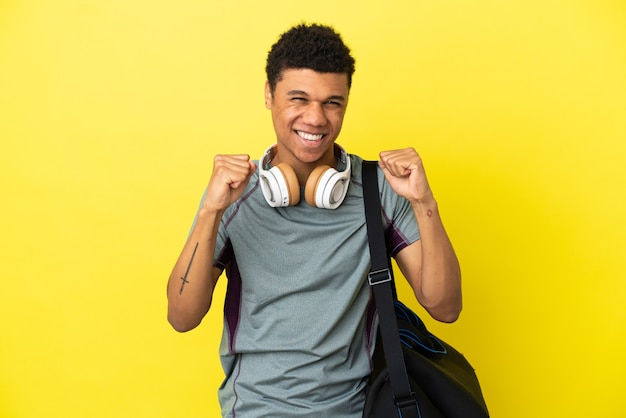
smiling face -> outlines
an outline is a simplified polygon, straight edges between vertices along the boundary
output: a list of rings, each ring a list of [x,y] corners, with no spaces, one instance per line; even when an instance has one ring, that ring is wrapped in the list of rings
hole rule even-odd
[[[266,105],[271,111],[274,128],[277,136],[277,146],[272,163],[274,165],[283,162],[289,164],[296,172],[301,183],[315,166],[326,164],[336,168],[336,161],[333,144],[340,133],[348,101],[349,88],[347,74],[339,73],[321,73],[308,69],[289,69],[284,71],[273,94],[268,83],[265,89]]]

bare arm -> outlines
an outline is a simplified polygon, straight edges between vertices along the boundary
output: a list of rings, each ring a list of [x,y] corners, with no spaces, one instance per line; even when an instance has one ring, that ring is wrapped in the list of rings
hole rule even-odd
[[[175,330],[182,332],[188,331],[196,327],[209,310],[211,304],[213,291],[222,271],[212,266],[217,231],[221,217],[221,213],[200,213],[193,230],[184,246],[182,251],[170,275],[167,288],[168,306],[168,320]]]
[[[248,155],[217,155],[214,160],[214,166],[204,202],[198,213],[196,222],[170,275],[167,287],[168,309],[168,322],[179,332],[189,331],[199,324],[210,308],[214,289],[221,272],[218,268],[213,267],[213,258],[218,230],[222,215],[227,207],[240,197],[256,167],[249,159]]]
[[[401,150],[381,152],[380,164],[391,187],[400,195],[408,199],[412,206],[420,231],[420,240],[401,250],[395,257],[402,274],[408,279],[418,301],[435,319],[445,322],[454,322],[458,317],[462,308],[461,275],[458,260],[440,217],[437,203],[428,184],[420,156],[411,148]]]

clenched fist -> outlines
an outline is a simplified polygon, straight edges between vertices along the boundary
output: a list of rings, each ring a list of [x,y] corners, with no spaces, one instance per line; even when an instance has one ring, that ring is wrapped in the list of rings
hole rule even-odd
[[[250,159],[249,155],[241,154],[235,154],[229,155],[219,154],[214,157],[214,162],[212,174],[208,185],[206,197],[203,206],[206,210],[219,211],[224,210],[239,198],[245,189],[252,175],[256,171],[256,166]]]
[[[395,192],[399,195],[404,197],[411,202],[416,203],[432,198],[432,193],[428,183],[423,165],[422,160],[414,148],[404,148],[404,149],[385,151],[380,152],[379,164],[383,171],[387,180]]]

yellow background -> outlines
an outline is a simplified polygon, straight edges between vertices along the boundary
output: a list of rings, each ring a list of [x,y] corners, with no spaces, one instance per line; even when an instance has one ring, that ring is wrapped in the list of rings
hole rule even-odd
[[[332,24],[343,34],[358,62],[341,144],[366,158],[376,158],[378,150],[414,146],[422,156],[463,269],[465,307],[460,320],[451,326],[427,321],[431,330],[461,350],[475,366],[493,417],[626,417],[623,377],[626,372],[626,224],[626,5],[623,0],[495,0],[310,2],[97,0],[0,1],[0,239],[0,416],[12,418],[67,417],[217,417],[216,390],[222,377],[217,355],[224,281],[220,282],[214,307],[199,329],[179,335],[166,324],[165,282],[186,236],[216,152],[246,152],[257,158],[273,140],[270,116],[263,104],[264,55],[280,33],[301,20]],[[408,300],[408,288],[402,285],[403,299]]]

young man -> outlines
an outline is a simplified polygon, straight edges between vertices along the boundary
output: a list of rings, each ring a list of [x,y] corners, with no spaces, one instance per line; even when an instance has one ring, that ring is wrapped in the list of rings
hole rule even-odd
[[[225,269],[228,276],[224,328],[220,353],[226,377],[218,393],[224,417],[361,417],[375,340],[375,321],[367,313],[372,302],[367,280],[370,265],[361,178],[361,158],[348,154],[335,143],[343,124],[355,62],[340,36],[330,26],[298,25],[283,34],[267,55],[265,100],[272,117],[277,140],[257,162],[246,155],[217,155],[208,186],[190,235],[168,281],[168,320],[177,331],[184,332],[196,327],[210,308],[214,286]],[[379,183],[388,247],[419,301],[437,321],[453,322],[461,311],[461,289],[459,264],[443,226],[419,156],[413,148],[380,152]]]

